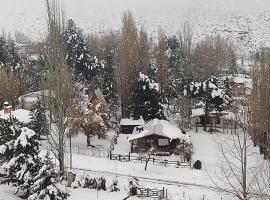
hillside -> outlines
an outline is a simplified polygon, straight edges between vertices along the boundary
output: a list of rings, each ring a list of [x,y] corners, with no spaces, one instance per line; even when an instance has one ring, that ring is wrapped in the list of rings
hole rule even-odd
[[[81,0],[77,1],[73,0],[65,0],[66,18],[72,18],[87,32],[96,32],[100,33],[105,30],[115,29],[121,26],[121,15],[124,10],[131,10],[137,18],[139,25],[143,24],[154,38],[160,25],[169,33],[174,33],[180,29],[184,21],[190,21],[193,27],[195,41],[206,35],[218,33],[231,37],[238,43],[237,47],[242,51],[244,46],[246,50],[253,51],[261,47],[270,45],[270,25],[268,22],[270,18],[270,1],[266,0],[253,0],[249,1],[241,0],[195,0],[191,1],[187,0],[172,0],[168,1],[164,0],[138,0],[134,1],[130,0],[114,0],[113,3],[109,0]],[[43,0],[9,0],[0,0],[1,5],[0,12],[0,28],[10,32],[17,30],[31,35],[33,39],[38,40],[45,37],[46,23],[46,12]]]

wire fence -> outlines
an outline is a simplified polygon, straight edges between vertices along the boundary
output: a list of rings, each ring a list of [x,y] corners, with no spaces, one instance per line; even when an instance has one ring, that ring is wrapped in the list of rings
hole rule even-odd
[[[84,155],[88,156],[104,158],[108,158],[109,156],[109,150],[105,149],[99,149],[91,147],[72,146],[71,146],[65,146],[65,153],[69,153],[71,152],[73,154]],[[50,145],[48,144],[42,144],[40,147],[41,149],[50,151],[54,151]]]

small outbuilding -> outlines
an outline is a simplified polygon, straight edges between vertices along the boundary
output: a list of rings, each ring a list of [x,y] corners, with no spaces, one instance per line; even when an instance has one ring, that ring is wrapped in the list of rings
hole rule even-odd
[[[173,153],[177,153],[180,147],[184,145],[190,144],[189,136],[186,132],[182,132],[179,128],[169,122],[170,121],[154,119],[144,125],[135,127],[133,131],[132,135],[130,135],[128,139],[131,145],[131,153],[141,153],[146,152],[158,155],[169,155]]]
[[[145,124],[145,122],[142,118],[138,120],[135,120],[131,118],[123,118],[122,120],[121,118],[120,125],[120,133],[125,134],[132,134],[133,131],[135,127],[140,126]]]

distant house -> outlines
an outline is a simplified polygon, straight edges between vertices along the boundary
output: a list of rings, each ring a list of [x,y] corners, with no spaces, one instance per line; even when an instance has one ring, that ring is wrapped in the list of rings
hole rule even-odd
[[[94,90],[93,94],[92,94],[88,104],[89,107],[94,110],[97,111],[105,113],[108,113],[109,111],[108,105],[103,95],[101,90],[99,88],[95,90]]]
[[[147,152],[159,155],[168,155],[174,153],[179,150],[177,148],[180,144],[189,143],[189,136],[187,133],[183,132],[178,128],[174,125],[169,122],[170,121],[154,119],[144,125],[135,127],[133,131],[132,135],[130,135],[128,139],[131,145],[131,153],[142,153]]]
[[[138,126],[140,126],[146,123],[144,121],[143,119],[135,120],[131,118],[123,118],[122,120],[121,118],[120,125],[120,133],[125,134],[132,134],[134,128]]]
[[[41,100],[45,97],[49,95],[48,92],[48,90],[41,90],[43,91],[39,91],[30,93],[20,96],[18,100],[19,100],[18,108],[24,109],[27,110],[31,110],[32,105],[39,99],[41,99]]]
[[[195,119],[194,120],[194,123],[196,123],[196,126],[202,127],[204,126],[204,122],[206,119],[206,123],[207,127],[217,128],[230,129],[236,128],[237,124],[240,124],[237,121],[235,113],[223,111],[221,112],[214,111],[210,112],[208,116],[206,118],[204,108],[195,108],[197,109],[192,109],[192,113],[191,118]]]
[[[250,95],[251,93],[252,85],[252,81],[249,76],[247,76],[243,74],[237,74],[232,80],[233,84],[232,89],[232,95],[235,97],[237,97],[245,95]]]

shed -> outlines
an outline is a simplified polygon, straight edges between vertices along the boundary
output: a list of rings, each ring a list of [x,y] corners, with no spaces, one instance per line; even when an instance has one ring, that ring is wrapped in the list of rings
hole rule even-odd
[[[132,134],[134,127],[143,125],[144,124],[145,124],[144,120],[142,118],[138,120],[135,120],[131,118],[123,118],[122,120],[121,118],[120,125],[120,133],[125,134]]]
[[[40,91],[34,92],[26,94],[25,94],[19,97],[19,103],[18,107],[22,109],[29,110],[31,110],[32,105],[39,99],[43,99],[44,97],[49,96],[49,90],[44,90]]]

